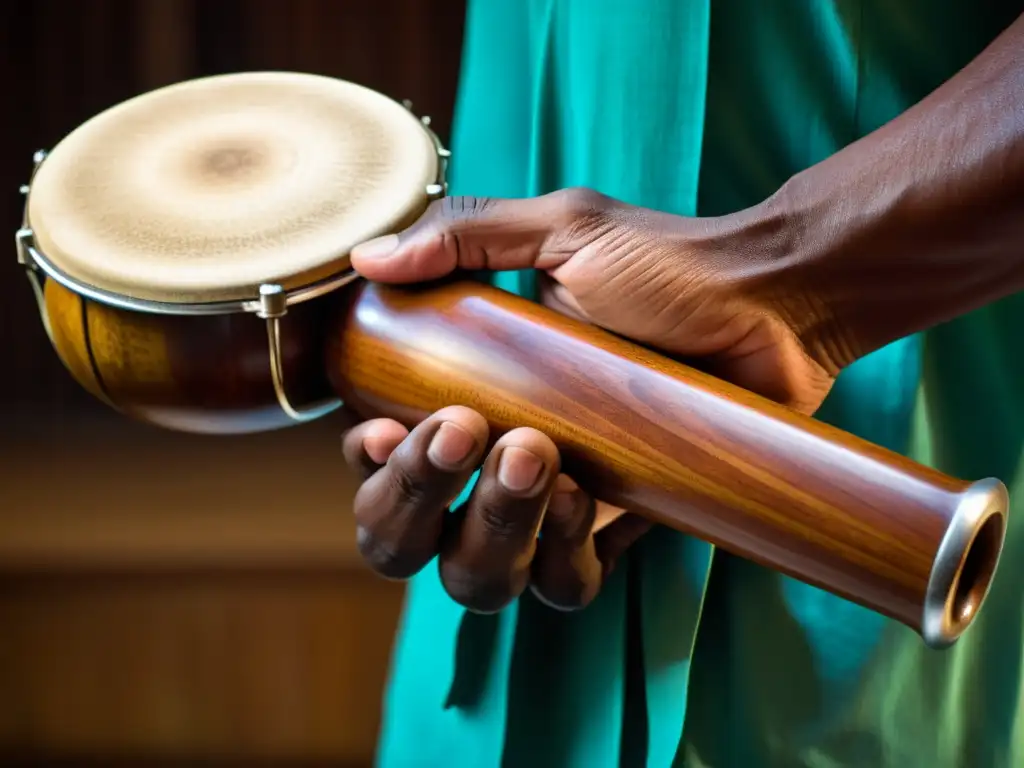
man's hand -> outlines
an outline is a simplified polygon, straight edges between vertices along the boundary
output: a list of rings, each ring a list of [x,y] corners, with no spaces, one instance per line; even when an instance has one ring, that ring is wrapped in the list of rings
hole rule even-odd
[[[587,190],[568,190],[529,200],[445,198],[407,231],[362,245],[352,251],[353,266],[366,277],[379,282],[410,283],[439,278],[457,270],[540,269],[544,304],[680,356],[699,359],[704,369],[810,413],[829,390],[832,376],[805,351],[794,332],[746,279],[748,260],[771,258],[784,241],[769,218],[755,225],[760,244],[743,238],[749,219],[692,220],[631,207]],[[559,455],[551,439],[532,429],[516,429],[502,436],[487,456],[488,426],[480,415],[465,407],[450,407],[436,413],[410,432],[393,420],[379,419],[359,424],[344,436],[344,456],[365,480],[354,501],[361,551],[375,571],[391,578],[409,578],[438,556],[441,580],[454,600],[477,611],[497,611],[530,587],[547,603],[569,610],[590,603],[619,555],[651,526],[644,519],[590,500],[569,478],[559,475]],[[451,515],[447,508],[479,467],[482,472],[468,505]]]
[[[826,359],[817,360],[801,341],[789,317],[773,301],[774,284],[763,278],[790,250],[788,225],[770,204],[728,217],[698,219],[671,215],[624,204],[588,189],[569,189],[530,199],[446,198],[433,204],[427,214],[406,231],[360,245],[351,252],[353,268],[372,281],[387,283],[412,283],[440,278],[457,270],[498,270],[539,269],[542,303],[699,365],[705,371],[804,412],[814,412],[829,391],[834,373]],[[811,302],[800,308],[800,329],[814,325],[816,309]]]
[[[410,578],[438,555],[441,580],[452,599],[477,612],[498,611],[529,587],[545,602],[564,611],[583,607],[593,599],[618,556],[650,526],[632,514],[622,517],[595,534],[598,506],[559,471],[559,453],[550,439],[533,429],[515,429],[501,436],[485,456],[489,432],[485,419],[468,408],[456,406],[440,410],[410,431],[386,418],[364,422],[347,432],[342,443],[345,460],[365,480],[355,498],[359,548],[371,567],[386,578]],[[478,467],[481,472],[468,503],[449,515],[448,508]]]
[[[790,180],[771,199],[747,211],[714,219],[691,219],[629,206],[581,189],[524,200],[450,198],[439,202],[409,230],[365,244],[352,252],[353,267],[372,281],[402,283],[438,278],[456,270],[540,270],[543,303],[699,365],[712,374],[810,414],[821,404],[839,370],[881,346],[1019,292],[1024,284],[1024,109],[1022,105],[1024,14],[966,68],[900,117]],[[545,517],[544,500],[556,481],[557,455],[546,437],[523,429],[507,434],[486,460],[481,454],[487,428],[475,413],[449,408],[412,432],[384,419],[361,424],[346,439],[346,457],[369,476],[356,502],[363,546],[371,561],[394,575],[410,575],[438,552],[446,585],[455,598],[473,606],[495,608],[515,597],[531,578],[540,593],[564,605],[585,605],[622,546],[602,543],[616,531],[626,531],[619,541],[629,543],[644,525],[628,514],[591,538],[594,505],[575,491],[570,503],[556,493]],[[529,490],[504,490],[499,467],[514,446],[534,455],[543,467]],[[442,421],[458,424],[471,438],[446,428],[445,433],[472,447],[458,467],[433,463],[428,448]],[[483,461],[482,482],[465,516],[445,526],[440,512],[472,470]]]

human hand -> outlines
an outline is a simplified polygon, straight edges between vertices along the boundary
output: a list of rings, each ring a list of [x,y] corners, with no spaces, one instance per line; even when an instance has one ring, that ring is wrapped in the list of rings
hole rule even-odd
[[[501,270],[535,268],[541,271],[543,304],[678,355],[697,360],[705,370],[796,408],[812,412],[828,392],[833,377],[803,346],[798,335],[751,277],[750,260],[769,258],[776,247],[770,221],[752,228],[770,237],[743,239],[744,221],[686,219],[627,206],[589,191],[572,190],[527,200],[444,199],[407,231],[353,249],[353,266],[366,277],[381,282],[404,283],[435,279],[457,270]],[[644,519],[592,502],[565,477],[558,481],[559,455],[549,439],[534,430],[520,429],[504,435],[485,458],[489,434],[484,418],[464,407],[440,410],[410,433],[394,420],[378,419],[362,423],[345,436],[345,458],[365,478],[355,503],[361,551],[378,573],[397,578],[410,577],[438,555],[442,583],[454,599],[475,610],[497,610],[522,593],[528,584],[547,602],[565,608],[583,607],[593,598],[616,558],[650,526]],[[499,469],[502,458],[519,464],[532,456],[537,473],[530,488],[503,486]],[[456,515],[446,515],[447,507],[482,463],[482,476],[467,507]],[[462,460],[441,457],[438,446],[462,447]],[[619,518],[602,530],[596,522],[602,514]]]
[[[785,258],[791,251],[789,226],[773,201],[735,215],[713,218],[687,218],[628,205],[587,189],[570,189],[528,199],[443,198],[407,230],[357,246],[351,254],[353,268],[367,278],[380,283],[413,283],[436,279],[457,271],[538,269],[541,303],[688,361],[708,373],[806,413],[813,413],[828,394],[838,370],[820,344],[821,308],[785,273]]]
[[[437,557],[442,584],[453,599],[477,613],[498,611],[530,587],[547,604],[565,610],[581,608],[593,599],[621,553],[651,526],[637,515],[620,516],[602,528],[598,516],[616,517],[622,511],[607,507],[603,511],[567,477],[560,474],[559,450],[549,438],[532,428],[515,429],[501,436],[488,451],[490,436],[487,421],[472,409],[454,405],[434,413],[409,432],[402,424],[386,419],[368,420],[346,432],[342,443],[345,460],[363,479],[354,501],[360,551],[370,566],[383,577],[408,579]],[[452,513],[447,510],[478,468],[482,470],[468,502]]]

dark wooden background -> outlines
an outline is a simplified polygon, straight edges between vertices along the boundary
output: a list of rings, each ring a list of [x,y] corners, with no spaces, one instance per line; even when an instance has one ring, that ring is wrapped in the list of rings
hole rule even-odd
[[[87,397],[61,368],[43,333],[27,281],[16,264],[13,237],[23,211],[19,187],[27,178],[34,149],[49,147],[84,120],[121,100],[171,82],[214,73],[262,69],[300,70],[342,77],[413,102],[418,112],[430,114],[443,138],[448,134],[457,78],[464,8],[458,0],[10,0],[0,8],[0,91],[4,104],[0,150],[0,216],[10,239],[6,259],[0,259],[0,345],[7,368],[0,378],[0,763],[6,765],[370,765],[379,719],[380,697],[402,589],[368,575],[354,553],[349,510],[354,483],[341,467],[337,429],[330,421],[271,435],[221,439],[172,434],[128,422]]]
[[[411,98],[418,112],[432,114],[435,128],[446,138],[451,116],[461,45],[463,3],[459,0],[149,0],[11,0],[0,7],[0,92],[5,105],[0,150],[0,190],[4,228],[12,239],[23,208],[18,186],[27,178],[34,149],[48,147],[92,115],[124,99],[156,87],[197,76],[245,70],[282,69],[326,74],[358,82],[397,98]],[[0,348],[17,373],[0,378],[0,394],[5,400],[84,400],[45,348],[43,330],[34,323],[31,294],[17,284],[21,277],[10,249],[8,259],[0,261],[0,276],[6,289],[0,307]]]

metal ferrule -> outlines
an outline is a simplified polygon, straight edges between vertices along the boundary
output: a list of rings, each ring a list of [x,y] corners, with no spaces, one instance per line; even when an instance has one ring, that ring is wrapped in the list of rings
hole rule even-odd
[[[921,636],[930,648],[943,649],[952,645],[973,621],[985,598],[997,567],[1005,533],[1009,502],[1007,488],[998,479],[988,478],[973,483],[962,494],[936,554],[926,589],[921,622]]]

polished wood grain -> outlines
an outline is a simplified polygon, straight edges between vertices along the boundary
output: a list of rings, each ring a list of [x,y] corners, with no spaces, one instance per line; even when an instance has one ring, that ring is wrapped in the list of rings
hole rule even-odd
[[[291,396],[301,405],[334,393],[364,416],[387,415],[412,427],[435,410],[460,403],[480,411],[492,424],[493,438],[510,429],[527,425],[548,433],[560,447],[566,469],[592,495],[888,615],[921,632],[929,584],[943,539],[970,485],[595,328],[483,284],[466,282],[400,289],[362,283],[293,308],[285,319],[285,374]],[[232,434],[278,429],[291,423],[273,397],[265,326],[256,316],[183,317],[135,313],[93,303],[50,281],[44,293],[56,351],[82,386],[132,418],[178,431]],[[976,615],[992,577],[1002,541],[1002,509],[949,586],[947,621],[959,635]]]
[[[69,372],[90,393],[132,418],[178,431],[237,434],[275,429],[294,424],[278,405],[272,384],[267,333],[264,321],[251,314],[200,317],[158,315],[126,311],[83,298],[54,281],[45,282],[45,301],[55,350]],[[282,362],[289,396],[294,405],[306,405],[332,395],[322,367],[321,351],[325,343],[325,322],[335,301],[333,297],[297,305],[281,320]]]
[[[458,404],[476,409],[488,419],[496,434],[525,425],[548,433],[561,448],[566,471],[595,496],[864,605],[920,631],[926,589],[940,543],[969,483],[955,479],[606,333],[489,286],[462,281],[440,286],[401,289],[364,283],[350,291],[328,351],[328,374],[348,405],[367,416],[389,416],[412,426],[440,407]],[[962,578],[961,588],[981,600],[1001,545],[1000,516],[979,549],[980,565]]]

